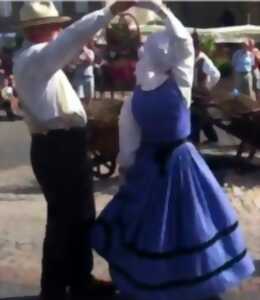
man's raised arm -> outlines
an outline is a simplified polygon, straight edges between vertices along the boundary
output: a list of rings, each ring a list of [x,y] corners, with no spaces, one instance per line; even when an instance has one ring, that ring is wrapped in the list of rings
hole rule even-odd
[[[57,71],[67,65],[80,51],[89,39],[90,39],[101,29],[107,26],[107,25],[115,15],[124,11],[131,7],[133,5],[133,1],[124,1],[120,2],[116,2],[109,6],[84,16],[79,20],[70,25],[62,32],[59,35],[55,40],[50,42],[33,56],[32,62],[38,62],[41,66],[41,75],[49,77]]]

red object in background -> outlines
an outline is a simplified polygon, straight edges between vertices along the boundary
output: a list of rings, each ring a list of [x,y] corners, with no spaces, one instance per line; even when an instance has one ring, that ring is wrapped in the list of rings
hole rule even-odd
[[[122,87],[127,86],[133,86],[135,82],[135,73],[134,75],[136,61],[122,58],[115,61],[112,62],[114,63],[109,64],[108,68],[112,82],[113,85],[117,86],[121,85]]]

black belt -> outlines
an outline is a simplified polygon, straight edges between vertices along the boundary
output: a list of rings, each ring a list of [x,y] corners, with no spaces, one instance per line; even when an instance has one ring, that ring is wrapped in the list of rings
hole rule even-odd
[[[56,136],[61,136],[69,134],[86,133],[86,127],[73,127],[75,128],[63,129],[56,129],[45,131],[38,133],[33,133],[32,136],[35,137],[39,137]]]
[[[159,144],[154,156],[155,161],[158,162],[158,163],[160,167],[160,172],[163,176],[166,172],[166,168],[167,162],[169,158],[173,151],[181,145],[187,142],[188,140],[188,138],[184,138],[184,139],[177,140],[172,142],[163,143]]]

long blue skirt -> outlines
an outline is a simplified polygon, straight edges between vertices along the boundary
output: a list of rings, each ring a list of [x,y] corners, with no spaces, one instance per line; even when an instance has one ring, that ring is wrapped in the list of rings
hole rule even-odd
[[[153,299],[162,300],[192,300],[203,299],[223,292],[227,289],[236,286],[253,273],[254,269],[252,261],[247,252],[246,246],[238,225],[237,217],[227,197],[204,161],[193,145],[189,143],[185,143],[177,148],[170,156],[166,164],[166,168],[163,172],[155,158],[155,148],[150,146],[142,146],[138,151],[135,163],[129,170],[125,183],[103,211],[98,219],[93,231],[93,248],[108,261],[113,281],[122,293],[138,299],[149,300]]]

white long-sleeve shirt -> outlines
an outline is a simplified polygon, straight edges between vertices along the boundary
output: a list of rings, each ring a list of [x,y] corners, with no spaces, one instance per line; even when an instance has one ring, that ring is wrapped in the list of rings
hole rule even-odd
[[[163,13],[165,17],[165,22],[166,30],[162,32],[152,34],[147,40],[141,52],[140,58],[137,64],[136,73],[137,83],[142,89],[146,91],[154,89],[158,87],[163,83],[171,76],[176,82],[188,106],[190,105],[191,99],[191,91],[193,80],[194,58],[194,50],[191,36],[179,20],[169,10],[164,8]],[[124,104],[121,111],[119,119],[119,143],[120,149],[118,157],[118,161],[121,167],[125,169],[129,167],[134,162],[136,150],[139,148],[141,139],[141,131],[132,114],[132,100],[131,96]],[[171,73],[170,76],[165,73]],[[163,99],[161,99],[163,106]]]
[[[217,84],[221,76],[220,72],[219,71],[212,61],[204,52],[200,51],[199,55],[196,58],[196,62],[197,62],[202,59],[203,59],[202,67],[202,71],[207,75],[206,80],[206,87],[210,90]],[[196,86],[197,84],[197,71],[195,66],[194,78],[194,82],[193,85]]]
[[[65,29],[55,40],[48,43],[31,44],[27,42],[14,58],[14,74],[16,82],[16,87],[21,103],[24,108],[26,115],[26,120],[32,133],[46,131],[53,129],[85,126],[87,119],[84,109],[76,93],[73,89],[62,69],[79,53],[86,42],[97,32],[102,28],[106,26],[113,17],[108,7],[92,13],[85,16]],[[66,116],[62,111],[60,105],[60,97],[63,97],[63,106],[66,105]]]

